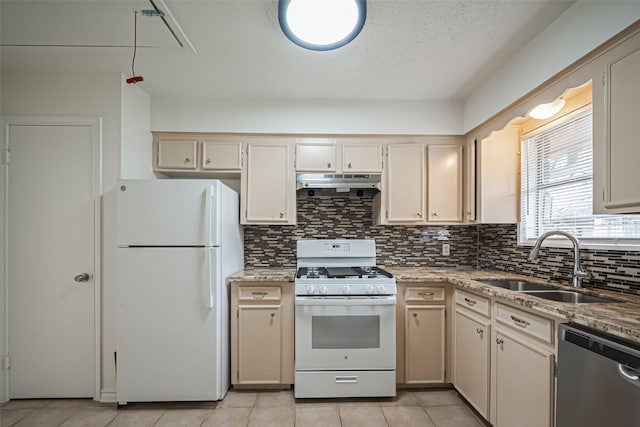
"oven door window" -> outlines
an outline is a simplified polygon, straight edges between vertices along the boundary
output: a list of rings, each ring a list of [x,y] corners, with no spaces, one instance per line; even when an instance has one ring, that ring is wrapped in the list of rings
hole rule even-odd
[[[380,348],[380,316],[372,315],[366,315],[364,316],[312,316],[312,339],[311,345],[312,349],[371,349]]]

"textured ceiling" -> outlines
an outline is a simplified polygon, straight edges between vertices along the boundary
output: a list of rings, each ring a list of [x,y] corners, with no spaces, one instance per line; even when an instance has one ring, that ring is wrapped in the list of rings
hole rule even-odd
[[[192,1],[188,0],[166,0],[167,5],[198,52],[179,47],[157,18],[139,17],[138,33],[139,47],[136,62],[136,73],[144,76],[143,89],[153,96],[209,97],[221,99],[266,99],[455,100],[464,99],[479,84],[571,5],[571,1],[502,0],[492,1],[369,0],[367,21],[360,35],[350,44],[338,50],[323,52],[308,51],[289,42],[281,32],[277,19],[277,0]],[[44,70],[65,71],[121,71],[130,76],[133,33],[133,11],[151,8],[146,1],[103,0],[77,1],[4,1],[0,4],[2,55],[3,71]]]

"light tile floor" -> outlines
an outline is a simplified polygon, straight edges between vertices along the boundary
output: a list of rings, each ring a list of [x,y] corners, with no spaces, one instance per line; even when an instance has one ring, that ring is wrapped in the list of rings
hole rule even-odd
[[[416,391],[400,390],[395,398],[375,399],[294,399],[292,392],[288,390],[258,392],[230,391],[221,402],[134,403],[118,408],[113,404],[103,404],[89,400],[70,399],[50,400],[14,400],[6,403],[0,407],[0,427],[46,427],[50,426],[115,427],[137,426],[172,427],[272,427],[396,427],[428,426],[445,427],[479,427],[486,425],[466,404],[455,390],[422,390]]]

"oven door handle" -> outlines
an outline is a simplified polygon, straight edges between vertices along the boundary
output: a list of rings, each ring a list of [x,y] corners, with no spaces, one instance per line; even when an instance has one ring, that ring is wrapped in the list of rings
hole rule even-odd
[[[389,297],[377,298],[325,298],[303,297],[295,297],[295,305],[304,306],[375,306],[396,305],[396,296],[387,296]]]

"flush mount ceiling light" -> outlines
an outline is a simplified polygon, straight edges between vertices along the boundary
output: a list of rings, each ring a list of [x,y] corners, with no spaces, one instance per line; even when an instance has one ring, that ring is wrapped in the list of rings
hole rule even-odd
[[[282,31],[294,43],[304,48],[319,51],[336,49],[345,45],[354,39],[360,32],[364,25],[366,17],[366,0],[279,0],[279,20]]]
[[[555,115],[565,106],[566,102],[564,99],[560,98],[549,103],[541,104],[532,109],[529,113],[529,117],[536,119],[542,120],[547,119]]]

